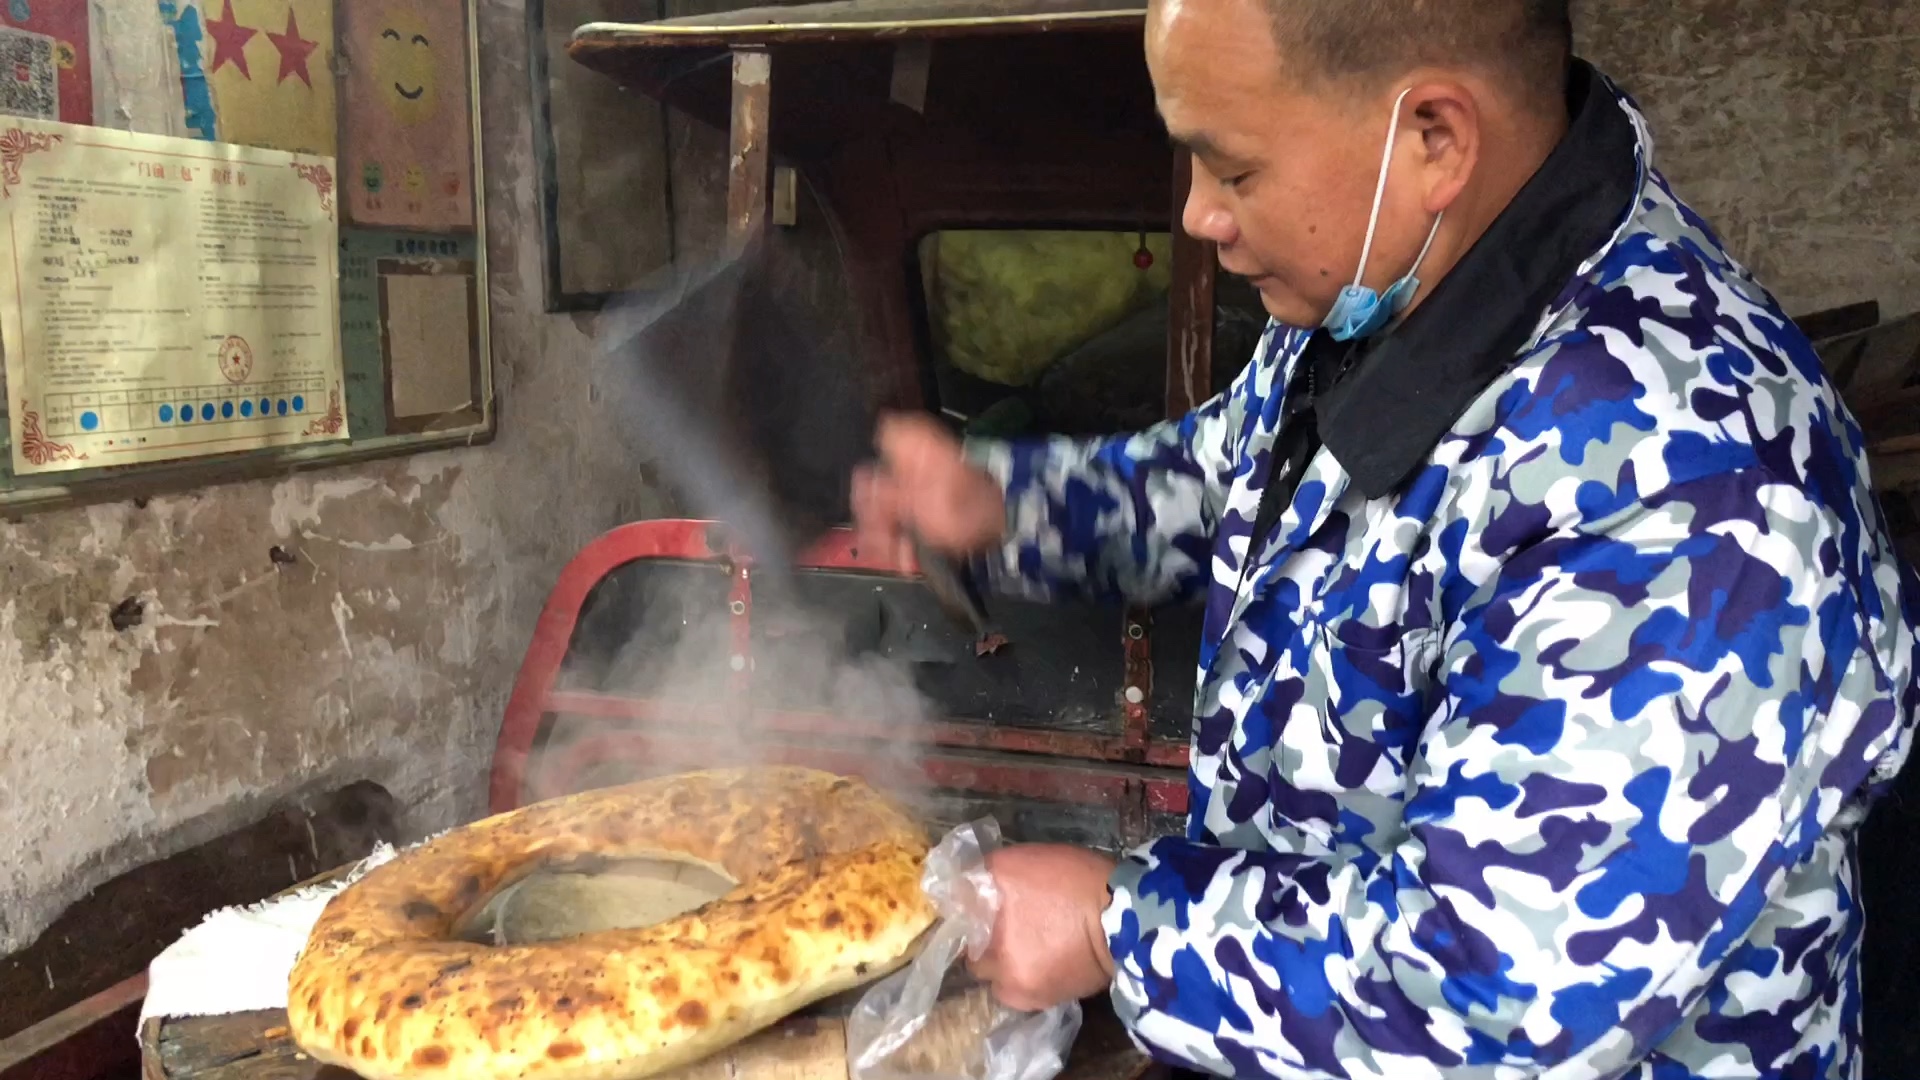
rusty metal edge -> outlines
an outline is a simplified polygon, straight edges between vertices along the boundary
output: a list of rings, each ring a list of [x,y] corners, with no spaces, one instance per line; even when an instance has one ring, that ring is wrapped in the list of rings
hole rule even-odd
[[[803,43],[811,38],[838,40],[867,37],[894,40],[913,37],[973,33],[1046,32],[1057,29],[1129,29],[1144,25],[1146,5],[1133,6],[1121,3],[1108,8],[1076,12],[1037,12],[1021,14],[943,17],[912,19],[789,20],[755,23],[693,22],[588,22],[574,30],[568,50],[620,50],[634,48],[735,47],[785,43]]]
[[[0,1039],[0,1078],[27,1080],[29,1074],[15,1071],[56,1050],[62,1045],[83,1036],[85,1032],[143,1001],[147,991],[148,975],[142,972],[67,1008],[6,1039]],[[37,1069],[32,1076],[44,1076]]]

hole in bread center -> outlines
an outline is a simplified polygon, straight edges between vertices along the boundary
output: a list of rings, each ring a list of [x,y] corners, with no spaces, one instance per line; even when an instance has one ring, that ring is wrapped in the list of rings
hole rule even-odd
[[[543,867],[496,891],[463,920],[455,936],[476,943],[507,946],[560,940],[611,929],[633,929],[657,924],[698,908],[729,893],[736,884],[716,867],[668,856],[595,860],[591,865]]]

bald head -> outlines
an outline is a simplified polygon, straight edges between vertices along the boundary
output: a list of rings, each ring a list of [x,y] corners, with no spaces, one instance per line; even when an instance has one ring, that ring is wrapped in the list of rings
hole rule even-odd
[[[1420,67],[1477,69],[1521,102],[1551,110],[1560,107],[1571,53],[1570,0],[1264,0],[1281,55],[1297,65],[1300,77],[1371,85],[1390,82]]]

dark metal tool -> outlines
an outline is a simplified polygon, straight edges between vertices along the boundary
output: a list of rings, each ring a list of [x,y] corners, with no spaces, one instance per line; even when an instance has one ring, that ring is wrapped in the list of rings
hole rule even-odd
[[[620,395],[619,407],[638,427],[629,433],[659,472],[701,513],[733,528],[760,568],[790,576],[795,553],[850,518],[850,478],[856,467],[874,461],[878,415],[867,368],[859,362],[859,335],[847,327],[830,328],[808,310],[807,294],[822,282],[788,233],[763,228],[737,254],[700,279],[627,299],[602,311],[604,392]],[[947,613],[984,643],[995,637],[980,591],[964,565],[915,543],[915,553],[925,583]]]

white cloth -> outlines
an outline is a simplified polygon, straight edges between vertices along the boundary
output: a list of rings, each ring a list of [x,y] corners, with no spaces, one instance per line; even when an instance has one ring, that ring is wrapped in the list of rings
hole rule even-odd
[[[217,910],[156,957],[148,966],[149,983],[141,1014],[142,1027],[148,1018],[218,1015],[286,1007],[289,975],[314,926],[330,899],[370,870],[394,858],[395,850],[383,842],[366,858],[337,880],[305,888],[280,898],[251,905]]]

